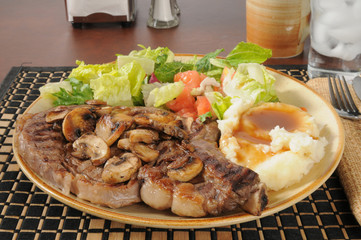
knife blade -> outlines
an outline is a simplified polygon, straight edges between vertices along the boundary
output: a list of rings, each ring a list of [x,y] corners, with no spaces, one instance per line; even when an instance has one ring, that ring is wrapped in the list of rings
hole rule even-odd
[[[359,99],[361,100],[361,77],[358,76],[354,78],[352,82],[352,85],[355,92]]]

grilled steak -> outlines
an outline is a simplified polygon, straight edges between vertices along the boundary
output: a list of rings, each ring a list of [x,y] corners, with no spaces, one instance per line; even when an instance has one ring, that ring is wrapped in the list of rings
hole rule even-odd
[[[235,164],[226,159],[220,150],[210,143],[201,139],[191,141],[191,143],[195,148],[195,154],[204,161],[205,168],[204,166],[203,176],[207,184],[212,183],[213,187],[212,191],[207,190],[203,192],[206,197],[207,202],[206,205],[209,212],[214,215],[218,214],[224,210],[232,210],[239,206],[244,210],[254,215],[260,215],[268,202],[265,184],[260,182],[259,175],[250,169]]]
[[[54,109],[36,114],[29,114],[25,115],[17,121],[15,145],[18,147],[18,152],[23,159],[29,166],[36,173],[49,183],[58,188],[65,194],[72,192],[80,198],[84,199],[96,204],[103,205],[116,208],[132,204],[141,201],[139,195],[139,183],[135,178],[123,184],[108,184],[102,181],[97,172],[101,172],[103,168],[94,166],[88,161],[82,161],[73,157],[69,158],[69,150],[68,143],[63,135],[61,126],[58,122],[52,123],[45,122],[46,115]]]
[[[268,201],[266,193],[266,186],[260,182],[258,175],[252,170],[234,164],[226,159],[218,148],[213,143],[200,139],[192,139],[189,143],[174,141],[163,142],[160,146],[161,155],[156,163],[149,164],[142,167],[139,172],[138,177],[142,181],[141,188],[141,197],[144,202],[154,208],[159,209],[171,209],[173,213],[182,216],[202,217],[208,215],[218,215],[222,213],[240,208],[254,215],[260,215]]]
[[[35,172],[52,185],[60,189],[66,194],[72,193],[79,197],[93,203],[114,208],[130,205],[142,201],[156,209],[169,209],[177,215],[197,217],[219,214],[240,208],[254,215],[260,215],[267,202],[266,188],[259,180],[258,175],[251,170],[234,164],[227,160],[217,147],[219,131],[215,122],[204,124],[179,117],[175,114],[162,109],[142,107],[112,107],[100,105],[84,105],[80,106],[57,107],[41,113],[25,115],[17,121],[15,141],[20,156]]]

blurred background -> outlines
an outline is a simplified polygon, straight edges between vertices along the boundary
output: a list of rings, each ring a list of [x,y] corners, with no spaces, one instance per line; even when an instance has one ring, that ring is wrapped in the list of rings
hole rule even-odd
[[[136,21],[128,27],[124,27],[119,23],[109,23],[87,24],[75,29],[67,19],[64,1],[34,0],[0,0],[0,81],[2,81],[12,66],[18,66],[22,64],[34,66],[74,66],[77,59],[83,60],[87,63],[101,63],[115,60],[115,54],[127,54],[139,44],[153,47],[166,46],[176,53],[190,53],[205,54],[218,48],[225,48],[224,54],[228,52],[241,41],[246,41],[246,0],[229,0],[225,1],[213,0],[178,0],[178,4],[181,11],[179,26],[168,29],[156,29],[147,27],[147,22],[151,0],[136,0]],[[307,62],[307,49],[308,45],[306,41],[305,52],[291,61],[297,64],[303,64]],[[277,60],[277,64],[290,63],[290,58]],[[265,64],[272,64],[272,59]]]

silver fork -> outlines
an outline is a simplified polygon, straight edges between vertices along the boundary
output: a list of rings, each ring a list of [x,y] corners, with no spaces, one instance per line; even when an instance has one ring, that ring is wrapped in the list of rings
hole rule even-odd
[[[331,98],[331,102],[336,111],[339,115],[339,116],[350,119],[361,119],[361,114],[355,104],[348,87],[346,82],[344,76],[342,76],[342,81],[340,76],[332,77],[333,76],[328,76],[329,90]]]

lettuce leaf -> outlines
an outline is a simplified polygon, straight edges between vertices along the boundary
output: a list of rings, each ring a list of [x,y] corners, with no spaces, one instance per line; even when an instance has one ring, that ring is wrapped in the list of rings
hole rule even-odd
[[[120,68],[127,64],[132,62],[135,61],[141,65],[147,75],[149,75],[153,73],[154,72],[154,68],[155,62],[151,59],[143,57],[135,56],[131,56],[119,55],[118,54],[117,59],[118,68]]]
[[[232,67],[237,68],[239,64],[244,63],[258,63],[260,64],[264,62],[272,56],[272,50],[260,47],[261,46],[251,43],[247,42],[241,42],[237,44],[237,45],[226,57],[225,59],[214,58],[210,59],[210,63],[215,66],[222,68],[227,67]]]
[[[123,65],[119,70],[113,70],[112,72],[104,74],[98,78],[90,80],[90,86],[94,92],[94,98],[105,101],[110,105],[114,106],[119,105],[133,106],[133,98],[138,104],[141,93],[141,87],[143,83],[145,76],[145,72],[138,62],[134,61]]]
[[[158,83],[146,84],[142,86],[142,90],[144,98],[145,106],[152,107],[159,107],[172,100],[178,96],[182,92],[184,87],[184,83],[182,82],[176,82],[174,83]]]
[[[220,53],[224,51],[224,49],[218,49],[213,52],[211,52],[207,54],[202,58],[197,61],[195,65],[198,72],[202,72],[204,73],[212,70],[213,68],[214,70],[214,66],[210,63],[210,59],[217,57]]]
[[[150,59],[154,61],[155,63],[155,68],[167,62],[172,62],[174,59],[174,54],[169,48],[165,47],[158,47],[155,49],[151,49],[150,47],[146,48],[146,47],[140,44],[138,46],[143,49],[141,50],[134,50],[129,53],[129,56],[138,57],[142,57]]]
[[[70,72],[69,78],[75,78],[87,84],[89,84],[90,80],[93,79],[100,77],[102,74],[111,72],[116,69],[117,69],[117,65],[114,61],[114,63],[102,64],[85,64],[84,61],[79,61],[77,60],[76,62],[78,66],[79,67],[74,68],[71,73]]]
[[[192,70],[193,68],[193,64],[180,62],[179,61],[176,61],[172,62],[166,63],[162,65],[155,69],[154,75],[156,76],[159,81],[164,83],[168,82],[169,83],[173,82],[174,75],[179,72],[183,72],[185,71]]]
[[[253,99],[255,104],[259,102],[270,102],[279,101],[274,88],[275,77],[268,73],[266,69],[263,65],[255,63],[244,63],[239,65],[236,71],[232,69],[225,78],[223,84],[223,91],[227,96],[234,97],[249,98]]]
[[[143,83],[143,81],[146,75],[144,70],[140,64],[136,61],[134,61],[124,65],[118,70],[120,74],[127,77],[130,83],[130,87],[131,95],[133,96],[137,96],[139,95],[141,91],[141,87]]]
[[[226,111],[237,102],[249,102],[252,104],[256,104],[260,102],[274,102],[279,100],[274,89],[275,77],[270,74],[263,65],[255,63],[243,63],[238,66],[237,70],[231,69],[225,78],[223,84],[223,88],[224,96],[219,92],[211,92],[205,93],[206,97],[210,101],[212,109],[220,121],[222,120]]]
[[[205,122],[207,119],[211,119],[212,118],[212,114],[210,110],[209,112],[206,113],[201,115],[198,117],[201,122]]]
[[[112,72],[104,74],[100,78],[90,80],[90,86],[94,93],[94,99],[103,100],[108,104],[112,106],[122,105],[129,106],[133,106],[131,91],[131,85],[129,80],[126,75],[122,75],[117,71],[112,71]]]
[[[231,65],[232,66],[236,67],[241,63],[262,63],[272,56],[272,50],[263,48],[258,45],[251,43],[240,42],[227,56],[226,59]]]
[[[216,115],[219,120],[222,120],[223,118],[224,113],[232,104],[231,99],[233,99],[229,96],[224,96],[219,92],[206,92],[205,95],[210,103],[213,111]]]
[[[72,91],[72,86],[68,80],[66,78],[66,80],[59,82],[52,82],[48,83],[43,86],[39,88],[40,94],[41,97],[45,98],[49,98],[53,100],[56,100],[56,98],[53,94],[60,91],[60,89],[63,89],[70,92]]]
[[[78,80],[74,78],[71,78],[64,81],[69,81],[72,88],[72,90],[70,91],[60,87],[60,91],[51,94],[57,99],[53,102],[54,106],[65,105],[78,105],[83,104],[88,100],[93,99],[93,93],[89,85],[90,84],[85,84],[81,81]]]

